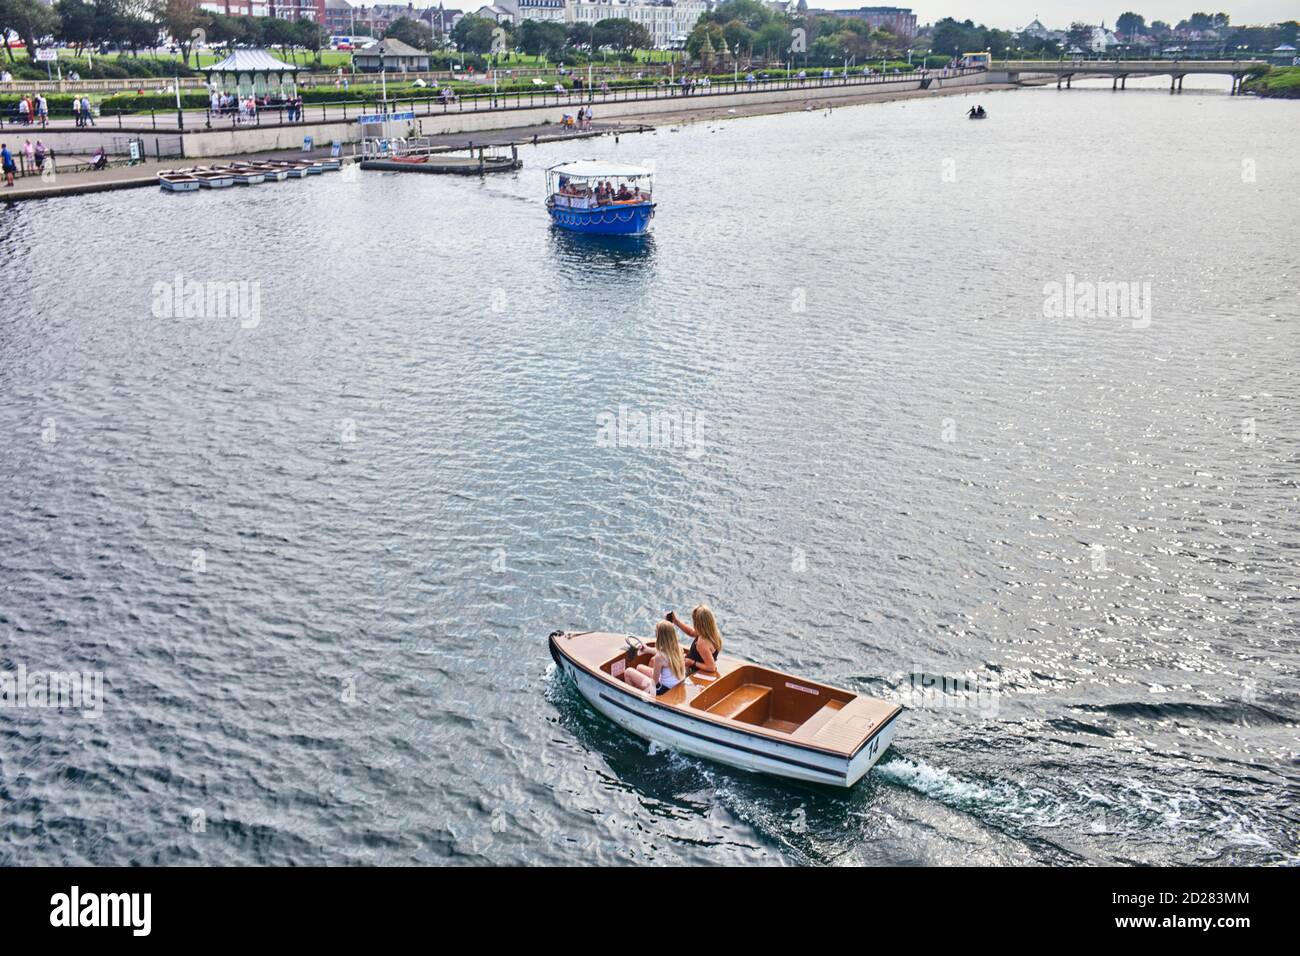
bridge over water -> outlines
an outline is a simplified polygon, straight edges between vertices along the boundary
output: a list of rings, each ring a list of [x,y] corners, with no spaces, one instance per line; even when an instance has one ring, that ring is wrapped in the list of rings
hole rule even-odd
[[[1170,93],[1181,92],[1183,79],[1186,75],[1224,75],[1232,77],[1232,95],[1240,94],[1245,78],[1254,71],[1268,66],[1267,62],[1258,60],[1100,60],[1075,59],[1052,61],[1015,60],[993,61],[989,67],[990,74],[1006,74],[1006,82],[1015,83],[1027,76],[1055,76],[1058,88],[1070,88],[1073,78],[1109,77],[1113,79],[1113,89],[1125,89],[1127,78],[1167,75],[1171,77]]]

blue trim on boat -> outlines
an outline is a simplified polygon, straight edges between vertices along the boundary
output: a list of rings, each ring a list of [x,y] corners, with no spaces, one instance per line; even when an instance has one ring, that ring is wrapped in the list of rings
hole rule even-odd
[[[560,228],[579,233],[605,235],[640,235],[646,232],[654,215],[655,203],[622,204],[601,206],[591,209],[583,209],[557,206],[549,201],[547,207],[553,223]]]

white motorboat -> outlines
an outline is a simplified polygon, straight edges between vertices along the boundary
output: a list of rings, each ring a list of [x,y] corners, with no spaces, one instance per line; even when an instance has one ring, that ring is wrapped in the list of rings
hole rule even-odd
[[[767,668],[725,655],[717,661],[718,674],[691,672],[680,684],[657,696],[641,692],[620,678],[626,668],[649,662],[654,655],[653,642],[610,632],[556,632],[549,637],[550,652],[557,665],[595,709],[631,733],[674,749],[751,771],[845,787],[853,786],[885,752],[894,735],[901,706]]]

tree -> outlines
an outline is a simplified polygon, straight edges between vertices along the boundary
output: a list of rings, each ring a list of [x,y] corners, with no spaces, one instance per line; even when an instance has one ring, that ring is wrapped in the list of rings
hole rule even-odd
[[[1070,27],[1067,33],[1067,42],[1071,49],[1076,48],[1085,52],[1089,51],[1092,47],[1094,26],[1076,20]]]
[[[727,0],[708,13],[700,17],[723,26],[737,19],[749,29],[757,32],[778,18],[775,12],[757,0]]]
[[[974,52],[974,47],[982,46],[983,31],[970,20],[960,23],[950,17],[939,21],[934,25],[931,47],[934,53],[950,56],[957,56],[967,52]]]
[[[240,38],[241,28],[238,18],[224,15],[212,14],[205,29],[206,41],[209,45],[225,45],[229,51],[233,52],[234,44]]]
[[[159,31],[157,23],[153,20],[134,15],[123,17],[121,25],[120,42],[136,57],[141,48],[150,49],[157,45]]]
[[[765,59],[771,59],[779,56],[789,49],[791,38],[787,25],[783,22],[772,20],[756,32],[752,41],[752,49],[761,50]]]
[[[746,51],[752,55],[752,50],[755,33],[742,21],[734,18],[723,27],[724,37],[730,49],[738,58],[742,51]]]
[[[305,18],[294,23],[294,42],[312,54],[316,63],[320,64],[320,52],[328,41],[328,33],[323,25],[313,20]]]
[[[74,49],[79,56],[86,46],[94,42],[96,37],[95,7],[86,0],[58,0],[53,7],[60,20],[60,26],[55,35],[57,39]]]
[[[460,20],[452,30],[452,37],[459,50],[472,53],[486,53],[491,50],[494,34],[497,24],[492,20],[471,15],[467,15]]]
[[[7,35],[5,31],[12,31],[21,37],[26,45],[31,57],[41,41],[57,33],[60,29],[59,18],[54,9],[37,0],[4,0],[0,5],[0,35]],[[13,61],[12,51],[8,54]]]
[[[394,39],[407,44],[417,49],[428,51],[432,49],[433,41],[432,31],[428,24],[405,17],[401,17],[391,23],[385,32],[385,39]]]
[[[164,0],[158,16],[160,25],[172,38],[180,50],[182,62],[188,65],[190,52],[193,42],[193,32],[198,29],[206,29],[209,19],[198,6],[196,0]]]
[[[543,56],[554,57],[560,54],[566,43],[566,32],[564,24],[550,21],[524,20],[520,28],[520,45],[525,53],[532,56]]]
[[[1125,12],[1119,16],[1116,22],[1117,33],[1122,37],[1126,37],[1131,41],[1140,33],[1146,31],[1146,22],[1143,16],[1133,12]]]
[[[1015,38],[1010,32],[997,29],[989,29],[984,32],[980,48],[991,53],[993,57],[1000,59],[1007,58],[1015,44]]]
[[[686,49],[690,57],[699,57],[704,50],[710,53],[720,48],[725,40],[721,26],[714,22],[706,21],[701,17],[687,38]]]
[[[626,18],[607,18],[599,21],[594,25],[593,42],[596,48],[609,47],[624,53],[639,49],[648,49],[653,47],[653,39],[648,30],[642,25]]]
[[[271,47],[279,46],[292,62],[296,63],[296,48],[298,44],[297,22],[275,18],[264,18],[264,22],[259,24],[261,43]],[[246,42],[248,31],[242,20],[238,20],[234,26],[236,39]]]

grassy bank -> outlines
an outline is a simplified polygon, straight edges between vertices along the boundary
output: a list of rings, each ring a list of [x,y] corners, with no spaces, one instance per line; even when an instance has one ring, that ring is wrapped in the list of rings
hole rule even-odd
[[[1273,67],[1265,74],[1251,78],[1246,82],[1245,91],[1264,97],[1275,98],[1300,98],[1300,67]]]

